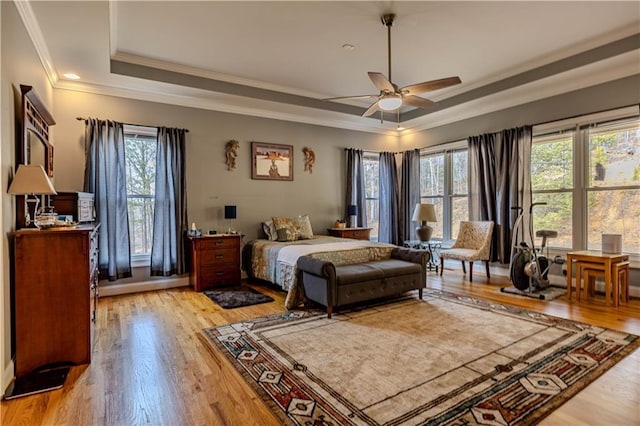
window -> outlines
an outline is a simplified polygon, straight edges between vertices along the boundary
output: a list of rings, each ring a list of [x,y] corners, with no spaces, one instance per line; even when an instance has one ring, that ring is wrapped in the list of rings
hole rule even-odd
[[[145,128],[134,126],[125,126],[124,130],[125,144],[126,174],[127,200],[129,221],[130,247],[132,257],[149,256],[151,251],[153,232],[155,189],[156,155],[157,137],[156,128]]]
[[[573,131],[569,133],[533,139],[531,156],[531,181],[533,193],[533,203],[546,202],[546,206],[537,206],[533,212],[533,222],[534,230],[554,230],[558,232],[558,238],[549,240],[549,245],[557,248],[572,249],[573,226],[572,222],[573,212]]]
[[[640,216],[640,120],[630,123],[597,127],[588,129],[588,172],[586,190],[587,224],[587,249],[601,250],[601,233],[623,234],[622,250],[629,253],[640,254],[640,228],[638,220]]]
[[[371,240],[376,241],[378,240],[379,219],[379,155],[376,153],[365,152],[363,160],[365,187],[365,199],[366,221],[368,227],[372,228],[370,234]]]
[[[455,239],[458,233],[460,221],[468,219],[468,150],[460,147],[466,145],[465,140],[448,146],[444,151],[434,152],[422,152],[420,160],[420,173],[421,203],[434,205],[438,222],[429,225],[433,227],[433,237],[445,240]]]
[[[622,119],[629,113],[624,110],[618,116],[607,120],[594,116],[577,118],[572,130],[534,137],[532,149],[532,178],[533,202],[547,202],[546,206],[537,207],[533,214],[534,230],[547,229],[558,231],[558,237],[548,241],[551,247],[565,250],[576,249],[600,250],[602,233],[623,234],[623,252],[640,256],[640,229],[637,225],[640,214],[640,119]],[[615,112],[606,112],[611,115]]]

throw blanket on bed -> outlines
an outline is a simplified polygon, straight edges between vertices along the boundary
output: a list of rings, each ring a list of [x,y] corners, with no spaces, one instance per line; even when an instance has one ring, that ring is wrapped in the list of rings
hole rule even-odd
[[[285,302],[286,309],[290,309],[299,305],[304,299],[303,287],[298,285],[296,264],[299,256],[309,256],[323,260],[330,261],[336,265],[356,264],[370,261],[388,259],[394,246],[389,244],[360,240],[343,239],[332,237],[321,236],[310,239],[284,243],[265,240],[258,240],[253,242],[251,270],[253,276],[279,285],[288,292]]]

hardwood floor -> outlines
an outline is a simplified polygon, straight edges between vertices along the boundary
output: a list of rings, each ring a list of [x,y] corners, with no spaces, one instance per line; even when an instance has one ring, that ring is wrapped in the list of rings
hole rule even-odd
[[[273,297],[275,302],[224,311],[200,293],[184,288],[105,298],[99,300],[92,364],[85,366],[73,367],[63,389],[1,403],[1,423],[5,425],[130,425],[134,424],[167,425],[275,425],[280,423],[223,357],[214,355],[198,336],[200,329],[284,311],[284,294],[269,287],[256,286],[260,291]],[[542,425],[639,425],[640,418],[640,349],[635,351],[542,421]],[[563,297],[549,302],[500,293],[499,289],[510,284],[502,277],[492,277],[490,284],[479,272],[472,283],[464,280],[460,271],[446,270],[443,279],[429,272],[428,286],[457,293],[464,293],[554,315],[640,335],[640,300],[634,298],[629,305],[617,308],[607,307],[600,301],[568,303]]]

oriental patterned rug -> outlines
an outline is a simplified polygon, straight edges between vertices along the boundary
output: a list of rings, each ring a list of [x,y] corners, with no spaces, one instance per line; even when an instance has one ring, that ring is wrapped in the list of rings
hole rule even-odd
[[[424,300],[405,298],[394,302],[336,315],[329,320],[323,312],[291,312],[259,318],[204,330],[204,337],[214,352],[224,353],[235,367],[261,396],[284,423],[302,425],[441,425],[507,425],[535,423],[566,401],[640,345],[638,336],[554,317],[469,297],[427,289]]]

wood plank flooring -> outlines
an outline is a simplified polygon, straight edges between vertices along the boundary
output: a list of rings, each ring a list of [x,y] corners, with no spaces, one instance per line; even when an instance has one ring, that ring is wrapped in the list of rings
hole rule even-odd
[[[92,362],[89,366],[74,366],[63,389],[37,395],[2,402],[0,423],[4,426],[15,425],[275,425],[280,423],[223,357],[214,355],[197,336],[202,328],[234,322],[284,311],[284,294],[270,287],[255,285],[260,291],[273,297],[275,302],[230,310],[221,309],[202,294],[183,288],[104,298],[99,301]],[[640,425],[640,351],[638,349],[542,421],[542,425]],[[490,284],[482,274],[474,274],[474,283],[469,283],[458,270],[446,270],[443,279],[429,272],[428,286],[458,293],[463,293],[554,315],[640,335],[640,300],[635,299],[628,305],[617,308],[607,307],[600,301],[568,303],[563,297],[549,302],[500,293],[499,289],[510,284],[502,277],[492,277]]]

